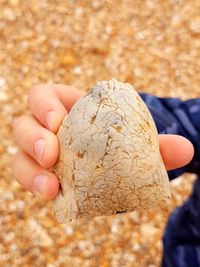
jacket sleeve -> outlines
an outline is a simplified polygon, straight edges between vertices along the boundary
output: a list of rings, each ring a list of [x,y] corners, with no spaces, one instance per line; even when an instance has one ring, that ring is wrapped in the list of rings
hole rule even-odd
[[[184,101],[178,98],[160,98],[149,94],[145,94],[141,93],[140,95],[150,111],[155,122],[157,129],[160,134],[174,134],[181,135],[185,137],[191,141],[194,147],[195,153],[193,159],[189,164],[184,167],[168,172],[170,180],[175,178],[179,176],[185,172],[195,173],[200,174],[200,98],[192,99]]]

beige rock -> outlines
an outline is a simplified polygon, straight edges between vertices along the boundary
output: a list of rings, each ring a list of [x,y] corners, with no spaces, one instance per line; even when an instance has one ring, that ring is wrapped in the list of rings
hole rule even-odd
[[[101,215],[109,215],[124,212],[129,212],[141,208],[149,208],[163,200],[170,197],[169,182],[165,168],[159,152],[158,135],[156,128],[150,113],[140,97],[130,84],[119,82],[115,80],[98,82],[96,86],[85,96],[78,101],[73,107],[69,114],[65,118],[58,132],[58,137],[60,144],[60,153],[59,160],[54,169],[60,180],[61,189],[57,197],[53,203],[53,208],[57,218],[60,223],[65,223],[75,219],[85,217],[89,218]]]

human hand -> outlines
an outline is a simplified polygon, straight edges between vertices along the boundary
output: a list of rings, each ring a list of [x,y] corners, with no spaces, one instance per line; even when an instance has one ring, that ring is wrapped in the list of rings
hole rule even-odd
[[[59,146],[56,133],[64,117],[78,99],[85,94],[84,92],[72,87],[63,85],[41,85],[33,88],[28,95],[28,106],[31,112],[31,115],[24,115],[15,120],[14,125],[14,136],[16,143],[20,146],[20,151],[13,157],[13,172],[18,182],[27,190],[47,200],[55,198],[59,190],[59,182],[57,176],[49,170],[57,161],[59,153]],[[175,169],[185,165],[192,159],[194,152],[192,144],[188,140],[183,137],[175,135],[159,135],[160,150],[165,166],[167,170]]]

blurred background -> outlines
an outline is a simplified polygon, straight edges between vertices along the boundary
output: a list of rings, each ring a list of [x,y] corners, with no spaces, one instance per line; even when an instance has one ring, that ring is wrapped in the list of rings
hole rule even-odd
[[[162,238],[164,227],[169,215],[174,208],[184,202],[190,192],[195,177],[191,175],[186,175],[175,180],[171,184],[173,198],[163,207],[144,213],[138,212],[108,217],[100,217],[89,221],[77,222],[67,225],[58,225],[51,210],[51,203],[43,202],[26,191],[14,180],[11,169],[11,158],[17,149],[12,139],[12,123],[15,118],[27,112],[27,93],[32,86],[41,83],[60,83],[69,84],[86,91],[99,80],[114,78],[124,82],[129,82],[139,91],[147,92],[162,96],[180,97],[184,99],[200,96],[200,0],[86,0],[35,0],[31,1],[19,0],[0,0],[0,266],[7,267],[13,266],[80,267],[124,267],[156,267],[160,264],[162,252]]]

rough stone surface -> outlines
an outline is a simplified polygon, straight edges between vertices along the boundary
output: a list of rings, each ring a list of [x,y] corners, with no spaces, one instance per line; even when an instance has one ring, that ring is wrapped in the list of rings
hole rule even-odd
[[[61,185],[61,190],[53,205],[56,216],[59,222],[64,223],[77,218],[90,217],[101,215],[108,215],[125,212],[129,212],[139,208],[148,208],[153,206],[164,199],[169,198],[170,194],[168,177],[159,152],[158,135],[156,128],[150,113],[140,97],[130,84],[112,80],[98,82],[96,86],[85,96],[76,103],[70,112],[65,118],[58,132],[58,138],[60,142],[60,155],[58,163],[55,168],[55,172],[60,179]]]

